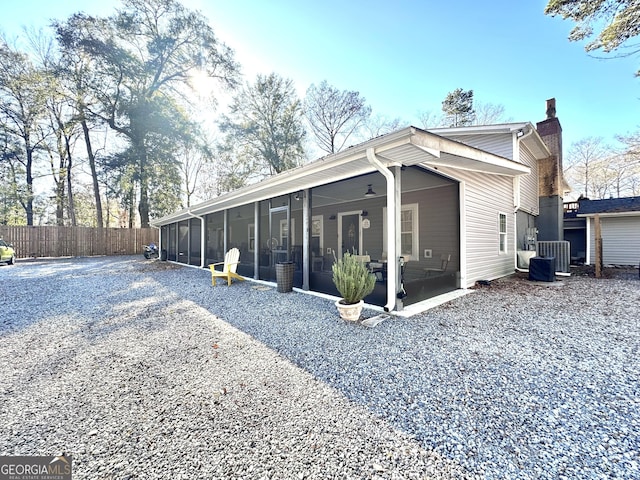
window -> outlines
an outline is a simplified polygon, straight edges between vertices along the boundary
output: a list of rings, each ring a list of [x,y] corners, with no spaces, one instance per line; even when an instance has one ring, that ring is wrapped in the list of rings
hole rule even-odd
[[[312,216],[311,227],[311,249],[315,254],[319,255],[323,255],[323,218],[322,214],[317,216]]]
[[[282,249],[286,249],[289,248],[289,231],[288,224],[286,219],[280,219],[280,244]],[[295,245],[295,219],[291,219],[291,231],[293,232],[291,240],[291,245]]]
[[[507,253],[507,215],[499,212],[499,253]]]
[[[400,235],[401,251],[399,255],[404,257],[406,261],[419,259],[418,224],[418,203],[401,205],[400,218]],[[388,252],[387,245],[387,210],[385,206],[383,209],[383,248],[384,252]]]
[[[249,224],[248,227],[248,248],[249,252],[254,252],[255,250],[255,225],[253,224]]]

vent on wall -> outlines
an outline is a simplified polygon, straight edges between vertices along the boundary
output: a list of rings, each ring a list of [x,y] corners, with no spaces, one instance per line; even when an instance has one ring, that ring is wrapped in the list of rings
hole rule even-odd
[[[570,273],[570,242],[566,241],[538,241],[536,244],[537,255],[541,257],[555,257],[555,272]]]

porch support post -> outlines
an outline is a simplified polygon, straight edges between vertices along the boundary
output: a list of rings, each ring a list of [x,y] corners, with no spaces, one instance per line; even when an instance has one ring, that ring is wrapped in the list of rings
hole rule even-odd
[[[260,251],[259,247],[260,217],[260,202],[256,201],[254,204],[254,260],[253,258],[254,266],[254,279],[259,279],[259,255]]]
[[[224,209],[223,222],[223,229],[224,233],[223,237],[223,251],[225,252],[225,256],[228,249],[228,213],[228,209]]]
[[[401,170],[401,166],[394,166],[389,168],[393,175],[394,179],[394,187],[392,192],[387,192],[387,195],[394,195],[393,205],[394,209],[393,217],[389,218],[388,225],[392,225],[393,237],[395,245],[394,249],[396,253],[396,261],[398,266],[395,273],[395,283],[393,292],[398,293],[405,293],[402,279],[403,265],[400,261],[400,257],[402,252],[401,241],[401,195],[402,191]],[[396,310],[400,312],[403,308],[403,303],[402,299],[395,295]],[[388,205],[387,211],[391,210]],[[390,257],[387,261],[391,261]]]
[[[204,216],[199,216],[201,217],[196,217],[201,221],[200,250],[200,267],[203,268],[205,267],[206,251],[206,222]]]
[[[309,189],[305,189],[303,192],[303,203],[302,207],[303,215],[303,255],[302,259],[303,279],[302,289],[306,291],[310,289],[310,238],[311,233],[310,228],[310,208],[311,208],[309,196]]]
[[[179,221],[174,225],[176,225],[174,238],[175,244],[175,261],[178,262],[179,258],[179,249],[180,251],[179,244],[179,243],[180,221],[179,223]]]

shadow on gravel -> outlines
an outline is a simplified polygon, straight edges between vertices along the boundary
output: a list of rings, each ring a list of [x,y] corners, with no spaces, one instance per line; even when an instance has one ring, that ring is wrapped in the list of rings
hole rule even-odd
[[[636,307],[640,302],[640,292],[630,269],[607,270],[607,278],[599,280],[578,275],[562,280],[559,288],[535,286],[519,275],[493,282],[477,292],[410,319],[390,319],[373,329],[341,322],[331,301],[297,293],[278,294],[275,289],[264,290],[249,282],[213,288],[207,271],[193,270],[187,276],[188,280],[177,288],[180,294],[269,346],[305,370],[414,437],[426,447],[455,460],[470,471],[489,478],[580,478],[612,475],[629,479],[640,467],[634,456],[640,443],[640,414],[636,386],[640,370],[634,359],[640,344]],[[170,273],[157,278],[167,289],[177,281]]]
[[[167,310],[179,318],[184,300],[193,302],[226,322],[242,330],[345,395],[419,440],[424,446],[460,463],[465,468],[484,478],[631,478],[638,473],[637,447],[640,443],[640,405],[637,401],[637,384],[640,372],[636,359],[640,342],[636,311],[640,296],[636,281],[573,276],[557,288],[534,287],[520,276],[494,282],[490,286],[411,319],[392,318],[372,329],[340,321],[332,301],[295,292],[281,293],[250,281],[212,287],[209,271],[131,257],[17,264],[14,270],[0,269],[0,283],[10,281],[16,292],[18,313],[12,313],[6,296],[0,302],[0,337],[17,328],[30,328],[52,316],[68,317],[70,333],[81,336],[89,348],[93,342],[137,328],[151,333],[162,324],[154,318]],[[73,352],[63,352],[55,361],[63,369]],[[37,303],[28,303],[33,293],[38,291]]]
[[[15,373],[33,379],[50,377],[53,372],[66,370],[95,345],[113,336],[135,331],[148,336],[166,327],[160,319],[168,309],[179,317],[183,308],[183,298],[156,281],[156,273],[165,270],[180,270],[181,267],[166,263],[147,263],[131,257],[93,257],[66,259],[45,259],[22,261],[7,269],[0,269],[0,284],[4,285],[4,295],[0,296],[0,338],[30,330],[29,342],[20,345],[20,349],[9,353],[14,356],[30,356],[34,358],[29,369]]]

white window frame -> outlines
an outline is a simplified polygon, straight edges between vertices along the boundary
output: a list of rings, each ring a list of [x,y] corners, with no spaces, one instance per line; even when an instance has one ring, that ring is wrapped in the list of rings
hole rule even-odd
[[[354,211],[338,212],[338,251],[339,255],[338,258],[343,258],[342,245],[343,243],[342,232],[343,216],[358,215],[358,226],[357,226],[359,234],[358,251],[355,253],[362,256],[363,252],[363,240],[362,217],[361,217],[363,210],[358,210]]]
[[[311,231],[312,237],[319,237],[319,255],[323,255],[324,250],[323,249],[323,215],[316,215],[311,217]],[[318,232],[314,232],[314,228],[315,222],[319,222],[319,227]]]
[[[410,210],[412,213],[412,251],[410,255],[400,252],[399,256],[403,256],[406,261],[419,261],[420,258],[419,253],[419,203],[413,203],[409,204],[405,204],[401,205],[400,212]],[[383,252],[388,252],[387,239],[387,208],[383,206]],[[399,232],[400,236],[403,232]]]
[[[255,250],[255,226],[253,223],[249,223],[251,224],[248,224],[248,251],[250,252],[254,252]]]
[[[288,242],[287,248],[290,249],[295,243],[295,219],[291,218],[291,221],[288,229],[286,228],[287,224],[287,219],[281,219],[279,223],[279,236],[280,246],[282,246],[284,242],[282,241],[286,238]],[[287,233],[286,237],[284,234],[285,230]]]
[[[508,215],[502,212],[498,212],[498,246],[499,254],[508,254]],[[502,229],[502,218],[504,218],[504,232]]]

